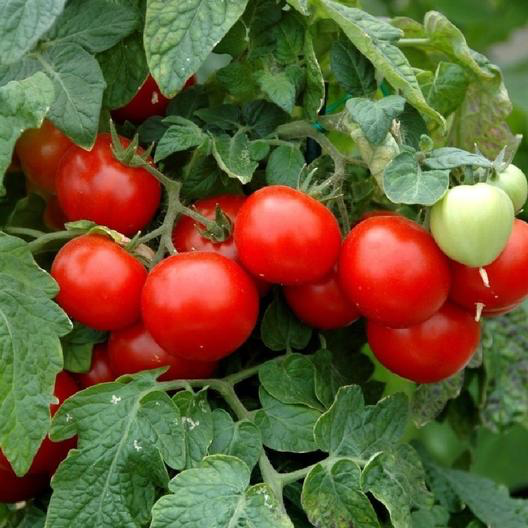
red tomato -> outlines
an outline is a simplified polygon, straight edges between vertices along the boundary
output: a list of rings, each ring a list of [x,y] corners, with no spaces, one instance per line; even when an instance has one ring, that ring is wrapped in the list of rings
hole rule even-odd
[[[148,273],[138,261],[118,245],[106,237],[95,235],[84,235],[66,243],[57,254],[52,265],[51,274],[58,283],[60,290],[56,298],[59,305],[72,317],[86,325],[99,330],[114,330],[128,326],[140,319],[140,304],[141,292]]]
[[[359,318],[359,313],[354,305],[344,295],[338,282],[337,273],[334,271],[316,283],[285,286],[283,290],[288,304],[297,316],[308,325],[321,329],[334,329],[347,326]]]
[[[160,204],[161,190],[159,182],[145,169],[128,167],[115,160],[111,150],[111,135],[106,133],[99,134],[92,150],[86,151],[74,145],[66,154],[59,165],[56,181],[59,203],[69,221],[86,219],[109,227],[127,235],[133,235],[149,223]],[[121,142],[125,147],[131,142],[121,136]]]
[[[519,308],[520,303],[519,303],[498,309],[492,309],[483,311],[482,314],[487,318],[492,318],[501,316],[509,313],[516,309],[518,306]]]
[[[216,243],[200,235],[200,231],[204,226],[197,223],[189,217],[182,215],[179,219],[174,228],[172,236],[175,247],[179,252],[200,251],[207,251],[217,253],[237,262],[239,261],[238,252],[234,240],[232,236],[220,243]],[[234,224],[239,211],[247,198],[242,195],[221,195],[200,200],[193,205],[198,212],[207,218],[214,219],[217,205],[219,205],[222,210]],[[254,280],[260,295],[264,295],[270,290],[270,284],[256,277],[252,277]]]
[[[111,382],[117,377],[110,365],[109,356],[106,343],[95,344],[93,349],[91,366],[89,372],[77,374],[76,378],[82,387],[86,388],[100,383]]]
[[[189,360],[168,353],[157,344],[141,322],[132,326],[112,333],[110,338],[108,347],[110,363],[113,370],[117,375],[129,374],[145,370],[169,366],[169,370],[158,379],[162,380],[185,379],[198,379],[209,378],[213,373],[216,367],[216,362],[206,362]]]
[[[134,123],[140,123],[152,116],[157,115],[165,115],[166,109],[171,99],[166,98],[161,92],[154,78],[150,74],[132,100],[124,106],[111,112],[113,118],[118,122],[123,122],[127,120]],[[193,75],[185,84],[184,89],[196,84],[196,77]]]
[[[53,231],[57,231],[64,230],[64,224],[68,221],[64,213],[60,207],[57,197],[55,195],[51,195],[47,200],[46,206],[43,215],[43,221],[47,228]]]
[[[59,163],[64,154],[73,144],[70,139],[66,136],[49,121],[45,119],[42,125],[39,129],[30,129],[25,131],[18,140],[16,144],[15,150],[25,174],[37,188],[46,193],[51,194],[55,193],[55,178]]]
[[[401,216],[396,212],[391,210],[387,210],[375,209],[377,210],[372,210],[364,212],[361,216],[361,221],[366,219],[368,218],[382,216]]]
[[[31,474],[27,474],[22,477],[17,477],[8,462],[0,451],[0,502],[11,503],[27,500],[37,496],[41,493],[48,487],[50,478],[48,474],[44,473],[35,475]]]
[[[514,222],[513,230],[505,248],[496,260],[483,268],[484,272],[480,272],[480,268],[471,268],[456,262],[451,262],[453,282],[450,294],[450,299],[470,311],[474,311],[478,302],[484,304],[483,315],[494,314],[519,303],[528,296],[528,224],[518,218]]]
[[[198,361],[214,361],[230,354],[248,338],[256,323],[259,305],[258,295],[253,282],[238,264],[216,253],[200,252],[191,252],[169,257],[153,268],[148,277],[143,290],[142,299],[142,313],[145,326],[158,344],[171,354]]]
[[[260,189],[248,198],[240,210],[234,229],[234,238],[242,264],[253,274],[270,282],[285,284],[297,284],[317,281],[331,271],[336,262],[340,250],[341,238],[338,222],[329,209],[308,195],[286,186],[274,185]]]
[[[364,316],[388,326],[397,327],[407,327],[424,321],[433,315],[444,303],[447,298],[450,282],[448,259],[439,249],[430,234],[414,222],[399,216],[376,216],[363,221],[351,230],[344,242],[339,264],[339,277],[344,292]]]
[[[369,345],[379,361],[387,368],[398,375],[419,383],[431,383],[440,381],[453,375],[463,368],[469,361],[478,347],[480,338],[480,326],[469,313],[447,302],[439,311],[426,321],[408,328],[396,329],[387,327],[374,321],[368,321],[367,332]]]

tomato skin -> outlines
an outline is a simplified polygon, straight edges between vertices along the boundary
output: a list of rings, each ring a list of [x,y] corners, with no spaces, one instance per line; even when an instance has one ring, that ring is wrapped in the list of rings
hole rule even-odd
[[[514,211],[512,202],[508,195],[500,188],[484,183],[478,183],[474,185],[460,185],[449,190],[444,197],[431,208],[430,224],[433,237],[444,253],[457,262],[472,267],[486,266],[495,260],[504,248],[511,233],[514,219]]]
[[[30,129],[25,131],[18,140],[16,144],[15,150],[23,170],[28,178],[37,188],[47,194],[54,194],[56,190],[55,180],[58,167],[60,161],[66,152],[73,144],[71,140],[66,136],[48,120],[44,120],[42,126],[38,129]]]
[[[83,235],[66,243],[57,254],[52,265],[51,274],[61,288],[55,300],[70,316],[86,325],[99,330],[113,330],[129,326],[140,318],[140,304],[141,292],[148,273],[138,261],[110,239],[97,235]]]
[[[165,259],[151,270],[144,287],[142,297],[142,315],[145,326],[159,345],[169,353],[197,361],[214,361],[230,354],[247,340],[256,323],[259,306],[258,294],[252,280],[238,264],[216,253],[200,252],[192,252],[179,254]]]
[[[361,219],[360,220],[362,221],[368,218],[382,216],[401,216],[400,214],[396,212],[391,210],[386,210],[377,209],[373,210],[367,211],[361,215]]]
[[[85,373],[80,373],[76,375],[76,378],[82,388],[86,388],[100,383],[111,382],[117,377],[111,368],[106,343],[99,343],[94,346],[92,354],[92,360],[90,370]]]
[[[517,305],[528,296],[528,223],[516,218],[512,233],[505,248],[496,260],[484,267],[489,283],[489,288],[485,285],[478,268],[471,268],[455,262],[451,263],[453,280],[449,298],[454,302],[470,311],[474,311],[477,303],[484,304],[483,314],[500,311],[513,305]]]
[[[0,451],[0,503],[12,503],[27,500],[37,496],[41,493],[48,487],[50,478],[47,474],[27,474],[22,477],[17,477],[8,462]]]
[[[528,195],[528,183],[525,175],[517,166],[510,164],[503,172],[499,173],[496,177],[489,180],[488,183],[497,186],[506,192],[510,198],[513,204],[515,212],[517,212],[521,210],[526,202]]]
[[[441,309],[425,322],[407,328],[395,329],[387,327],[373,321],[367,322],[367,334],[369,345],[379,361],[387,368],[400,376],[419,383],[434,383],[450,377],[466,366],[479,345],[480,337],[480,326],[469,313],[447,302]]]
[[[392,327],[405,327],[425,321],[442,306],[447,298],[450,284],[450,276],[448,260],[436,245],[430,234],[417,224],[403,217],[397,216],[379,216],[366,219],[351,230],[344,242],[339,263],[339,279],[345,295],[355,304],[361,314],[373,320]]]
[[[166,110],[170,100],[163,95],[153,77],[149,74],[147,78],[132,100],[124,106],[111,112],[113,119],[119,122],[129,121],[136,124],[144,121],[148,118],[155,115],[165,115]],[[184,85],[184,89],[196,84],[196,78],[193,74]]]
[[[339,283],[336,271],[332,271],[329,275],[314,283],[306,284],[285,286],[283,290],[287,303],[300,320],[311,326],[320,329],[335,329],[347,326],[358,319],[360,315],[355,306],[345,296]]]
[[[115,160],[111,150],[111,135],[104,133],[98,135],[93,149],[89,152],[75,146],[68,150],[59,165],[56,181],[59,204],[69,221],[86,219],[111,228],[127,235],[133,235],[149,223],[159,206],[161,197],[161,185],[146,169],[128,167]],[[122,136],[120,141],[125,147],[131,142]]]
[[[189,360],[168,353],[159,346],[146,329],[141,321],[132,326],[112,333],[108,344],[109,358],[112,369],[117,375],[131,374],[139,371],[169,366],[169,370],[161,376],[159,380],[166,381],[176,379],[203,379],[211,377],[217,365],[217,362],[206,362]]]
[[[172,237],[175,247],[179,252],[200,251],[207,251],[220,254],[240,264],[238,253],[233,236],[230,237],[222,242],[216,243],[202,236],[199,231],[203,226],[187,216],[182,215],[178,220],[173,230]],[[215,219],[217,204],[234,225],[239,211],[248,197],[241,195],[221,195],[197,201],[192,207],[206,218]],[[270,284],[258,278],[252,276],[258,291],[261,296],[265,295],[270,289]]]
[[[333,269],[338,257],[341,243],[341,236],[338,223],[331,211],[322,204],[306,194],[286,186],[273,185],[260,189],[249,197],[239,211],[234,231],[234,237],[242,265],[253,274],[269,282],[283,284],[299,284],[313,282],[322,278]]]
[[[53,231],[65,230],[64,224],[68,221],[64,213],[60,207],[57,197],[55,195],[51,195],[47,200],[46,206],[43,215],[43,221],[47,228]]]

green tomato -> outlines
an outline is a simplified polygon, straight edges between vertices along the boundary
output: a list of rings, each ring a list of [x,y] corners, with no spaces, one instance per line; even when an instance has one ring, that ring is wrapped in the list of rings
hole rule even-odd
[[[480,183],[473,185],[460,185],[449,190],[444,197],[431,208],[430,224],[432,233],[435,240],[444,253],[452,259],[470,267],[480,267],[488,265],[495,260],[505,247],[512,230],[514,217],[514,211],[512,202],[507,194],[501,189],[485,183]]]
[[[505,191],[512,201],[516,212],[522,209],[528,197],[528,183],[525,175],[517,166],[510,164],[503,172],[499,173],[496,177],[489,180],[489,183],[498,187]]]

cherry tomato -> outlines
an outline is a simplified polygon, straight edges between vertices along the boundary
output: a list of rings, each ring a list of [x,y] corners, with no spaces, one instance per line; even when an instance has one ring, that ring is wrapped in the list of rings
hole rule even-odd
[[[491,311],[496,312],[520,303],[528,294],[528,224],[516,218],[512,233],[505,248],[496,260],[484,267],[482,272],[479,268],[471,268],[455,262],[451,264],[453,280],[450,295],[451,300],[470,311],[474,311],[478,303],[484,304],[483,314],[487,315]]]
[[[288,304],[299,319],[311,326],[321,329],[334,329],[347,326],[359,318],[359,313],[354,305],[345,296],[338,281],[337,273],[334,271],[315,283],[285,286],[283,290]]]
[[[509,313],[519,307],[520,303],[515,304],[511,305],[498,309],[500,308],[494,309],[484,310],[482,314],[483,315],[487,318],[492,318],[501,316]]]
[[[90,327],[101,330],[113,330],[128,326],[140,319],[140,304],[141,292],[146,279],[147,273],[143,266],[133,257],[118,245],[106,237],[95,235],[84,235],[66,243],[57,254],[52,265],[51,273],[61,289],[55,300],[71,317]]]
[[[507,194],[500,188],[484,183],[478,183],[474,185],[460,185],[449,190],[444,197],[431,208],[430,223],[433,236],[444,253],[457,262],[472,267],[486,266],[495,260],[504,248],[511,233],[514,217],[514,211],[512,202]]]
[[[60,160],[66,152],[73,144],[71,140],[66,136],[49,121],[45,119],[42,125],[39,129],[30,129],[25,131],[18,140],[16,144],[15,150],[25,174],[37,188],[46,193],[51,194],[56,192],[55,182],[56,174]]]
[[[274,185],[260,189],[250,196],[241,208],[235,224],[234,237],[242,264],[253,274],[267,281],[282,284],[297,284],[313,282],[322,278],[332,270],[338,257],[341,243],[341,237],[338,223],[331,211],[319,202],[306,194],[286,186]]]
[[[362,214],[361,219],[362,220],[364,220],[368,218],[380,216],[401,216],[397,212],[390,210],[385,210],[377,209],[375,210],[366,211],[366,212]]]
[[[106,133],[99,134],[92,150],[88,152],[76,146],[70,148],[59,164],[56,181],[59,203],[69,221],[86,219],[109,227],[127,235],[132,235],[149,223],[160,204],[161,190],[159,182],[145,169],[125,166],[115,159],[111,150],[111,135]],[[125,147],[131,142],[121,136],[121,142]]]
[[[132,326],[112,333],[110,338],[108,347],[110,363],[114,372],[119,375],[129,374],[145,370],[169,366],[169,370],[158,379],[162,380],[185,379],[196,379],[209,378],[213,373],[216,367],[216,362],[206,362],[189,360],[166,352],[157,344],[141,322]]]
[[[57,197],[55,195],[51,195],[47,200],[46,206],[43,215],[43,221],[47,228],[54,231],[64,230],[64,224],[68,221],[64,213],[60,207]]]
[[[200,361],[214,361],[230,354],[248,338],[256,323],[259,305],[258,295],[253,282],[240,266],[233,261],[215,253],[204,252],[180,253],[168,258],[153,268],[148,277],[143,290],[142,299],[142,313],[145,326],[160,346],[170,353],[185,358]]]
[[[200,231],[204,226],[197,223],[188,216],[181,216],[175,226],[172,236],[175,247],[179,252],[198,251],[206,251],[218,253],[234,261],[239,262],[238,252],[234,240],[232,236],[222,242],[216,243],[201,235]],[[198,212],[207,218],[215,219],[217,204],[234,224],[240,209],[247,199],[244,195],[222,195],[200,200],[193,205]],[[254,280],[260,295],[264,295],[270,290],[270,284],[256,277],[252,277]]]
[[[127,120],[134,123],[140,123],[152,116],[157,115],[165,115],[166,109],[171,99],[166,98],[161,92],[154,78],[150,74],[132,100],[124,106],[111,112],[113,118],[118,122],[123,122]],[[193,75],[185,84],[184,89],[196,84],[196,77]]]
[[[396,216],[378,216],[366,219],[351,230],[344,242],[339,263],[339,274],[341,285],[345,294],[356,306],[361,313],[370,319],[392,327],[405,327],[425,321],[442,306],[447,298],[450,284],[450,275],[448,261],[436,245],[431,235],[420,226],[404,217]]]
[[[400,376],[419,383],[434,383],[452,376],[464,367],[469,361],[478,347],[480,338],[480,326],[469,313],[447,302],[441,309],[426,321],[408,328],[394,329],[372,321],[368,321],[367,332],[369,345],[379,361],[387,368]]]
[[[510,198],[516,212],[520,211],[526,202],[528,195],[528,183],[525,175],[517,166],[510,164],[503,172],[499,173],[496,177],[489,180],[488,183],[497,186],[506,192]]]
[[[76,378],[79,382],[82,388],[86,388],[100,383],[111,382],[117,377],[111,367],[106,343],[95,344],[93,349],[91,366],[89,371],[85,373],[80,373],[76,375]]]
[[[6,458],[0,453],[0,502],[11,503],[27,500],[37,496],[41,493],[48,487],[50,478],[48,474],[44,473],[40,474],[27,474],[22,477],[17,477]]]

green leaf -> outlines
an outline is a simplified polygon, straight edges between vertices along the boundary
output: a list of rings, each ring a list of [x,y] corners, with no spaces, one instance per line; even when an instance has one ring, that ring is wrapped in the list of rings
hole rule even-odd
[[[304,47],[304,39],[305,29],[304,24],[300,21],[300,17],[293,13],[286,13],[278,24],[274,26],[272,31],[275,42],[274,56],[280,64],[289,64],[297,61],[298,57],[302,52]]]
[[[202,0],[190,0],[186,3],[179,0],[150,0],[147,6],[144,40],[146,54],[150,70],[164,94],[170,97],[175,95],[183,86],[187,80],[201,65],[216,45],[226,34],[244,12],[248,0],[220,0],[213,2]]]
[[[25,227],[45,230],[46,227],[43,221],[43,214],[46,207],[46,201],[39,195],[31,193],[17,201],[7,221],[7,226]]]
[[[109,3],[105,0],[91,0],[87,2],[83,0],[70,0],[64,11],[50,31],[46,36],[51,45],[67,43],[78,44],[91,53],[97,53],[107,50],[134,31],[140,23],[140,13],[129,5]]]
[[[296,189],[300,182],[300,176],[302,171],[305,166],[305,160],[303,155],[298,146],[294,145],[282,145],[274,149],[268,160],[266,168],[266,181],[268,185],[286,185]]]
[[[383,187],[386,195],[392,203],[432,205],[442,198],[449,186],[450,170],[438,170],[422,171],[416,160],[415,154],[405,151],[394,158],[384,171]]]
[[[285,71],[274,73],[267,71],[261,71],[256,75],[257,81],[261,89],[268,98],[279,107],[290,114],[292,113],[295,103],[297,92],[295,83]]]
[[[463,166],[473,166],[478,167],[491,168],[492,162],[480,154],[468,152],[457,148],[449,147],[443,147],[434,150],[429,153],[424,161],[424,163],[428,168],[441,170],[446,169],[451,169]]]
[[[223,104],[219,105],[200,109],[194,112],[194,115],[198,117],[213,129],[218,129],[226,131],[236,131],[240,128],[241,114],[240,110],[237,106],[230,104]]]
[[[103,105],[108,108],[113,109],[119,108],[127,104],[135,95],[147,78],[148,71],[141,33],[135,32],[111,48],[97,56],[107,86],[103,98]]]
[[[427,101],[432,107],[445,116],[449,115],[459,107],[462,103],[469,83],[469,79],[462,67],[456,64],[442,61],[438,65],[433,79],[431,85],[427,87]]]
[[[289,4],[302,14],[302,15],[307,16],[310,14],[310,9],[309,0],[287,0],[288,5]]]
[[[321,415],[320,411],[301,405],[285,404],[274,398],[261,386],[258,393],[263,408],[255,413],[255,423],[261,432],[264,445],[277,451],[285,452],[304,453],[317,450],[313,431],[317,420]]]
[[[376,145],[380,145],[385,139],[394,119],[403,112],[405,104],[405,99],[396,95],[390,95],[378,101],[373,101],[366,98],[353,98],[348,100],[346,104],[346,108],[350,116],[360,127],[368,141]]]
[[[366,57],[348,40],[337,40],[332,44],[331,51],[331,68],[336,80],[340,83],[347,93],[354,97],[367,96],[371,94],[377,89],[377,85],[375,77],[375,69]]]
[[[73,330],[61,339],[62,348],[64,359],[64,368],[71,372],[81,373],[86,372],[90,369],[92,358],[92,351],[95,344],[105,341],[107,336],[106,332],[98,331],[75,322]]]
[[[300,354],[290,354],[282,360],[265,363],[259,368],[259,379],[261,384],[269,394],[283,403],[305,405],[316,410],[323,410],[323,409],[315,394],[315,371],[314,366],[308,357]]]
[[[405,395],[398,393],[383,399],[374,406],[365,406],[361,388],[355,385],[340,388],[334,403],[330,409],[319,418],[315,428],[315,438],[317,446],[322,450],[334,456],[347,456],[360,457],[365,459],[382,450],[392,448],[402,437],[407,423],[409,412],[407,399]]]
[[[259,164],[251,159],[250,144],[247,134],[243,132],[238,132],[232,137],[225,135],[213,137],[212,146],[213,155],[221,170],[227,174],[230,178],[238,179],[242,184],[246,184],[250,182],[257,167]]]
[[[178,116],[171,116],[164,119],[164,123],[171,124],[160,140],[156,148],[154,161],[157,162],[166,158],[171,154],[192,148],[200,145],[209,138],[194,122]]]
[[[31,50],[44,33],[50,28],[62,11],[66,2],[65,0],[12,0],[2,4],[2,15],[0,19],[0,55],[0,64],[10,64],[18,62],[27,52]]]
[[[406,102],[403,113],[398,117],[401,140],[404,144],[412,147],[417,150],[420,150],[420,140],[423,135],[428,135],[429,132],[425,121],[420,113],[413,107]]]
[[[393,453],[381,453],[373,457],[364,468],[361,479],[363,489],[373,494],[376,499],[383,503],[389,512],[394,528],[408,528],[411,524],[411,510],[415,508],[431,508],[434,501],[432,494],[427,490],[424,480],[424,471],[419,458],[414,449],[409,444],[403,444]]]
[[[246,464],[236,457],[223,455],[213,455],[205,458],[199,467],[183,471],[171,481],[169,486],[172,494],[163,496],[155,505],[152,512],[152,521],[151,528],[170,528],[183,525],[187,528],[203,528],[207,526],[218,528],[244,527],[265,528],[293,528],[293,524],[283,511],[268,485],[258,484],[250,487],[250,471]]]
[[[222,409],[215,409],[212,414],[214,435],[213,440],[208,450],[208,454],[224,454],[234,456],[245,462],[251,470],[256,465],[262,452],[262,441],[260,432],[256,425],[248,420],[243,420],[235,423],[230,414]]]
[[[157,495],[157,488],[168,486],[168,475],[163,461],[176,469],[184,466],[184,433],[178,408],[166,394],[158,391],[155,379],[159,371],[141,373],[132,377],[123,377],[117,382],[96,385],[80,392],[63,403],[54,418],[51,435],[55,442],[78,435],[78,448],[72,451],[56,472],[52,482],[53,492],[49,506],[46,525],[50,528],[63,528],[77,526],[95,528],[122,526],[139,527],[148,522],[151,508]],[[75,509],[70,506],[75,502]]]
[[[360,482],[361,470],[354,461],[344,458],[327,465],[317,464],[310,472],[304,481],[302,493],[302,505],[313,525],[323,528],[349,528],[353,526],[360,526],[364,528],[379,528],[379,523],[375,512],[369,500],[361,489]]]
[[[254,67],[251,62],[233,62],[220,69],[216,73],[216,77],[222,87],[234,97],[241,99],[249,99],[254,97],[256,91],[258,94],[258,87],[256,82],[253,78]]]
[[[430,509],[422,509],[412,512],[411,516],[412,522],[411,521],[412,528],[444,528],[448,526],[449,518],[450,516],[448,511],[440,505],[435,505]]]
[[[261,138],[265,137],[272,133],[278,126],[288,121],[289,117],[287,113],[282,110],[275,105],[265,100],[256,100],[245,104],[242,108],[242,116],[247,126],[251,127],[251,131],[256,137]]]
[[[304,111],[309,120],[315,121],[319,112],[324,104],[325,94],[325,87],[323,74],[314,48],[313,39],[309,30],[307,30],[305,35],[304,54],[306,65],[306,86],[303,99],[303,105]]]
[[[176,115],[189,119],[192,119],[197,110],[204,108],[209,106],[209,101],[206,89],[203,85],[195,85],[180,92],[171,100],[167,109],[167,116]]]
[[[291,349],[302,349],[306,347],[312,335],[312,329],[299,321],[293,314],[282,300],[279,298],[273,301],[268,307],[265,312],[261,324],[261,338],[266,347],[274,351],[279,351]]]
[[[0,334],[1,338],[0,355],[0,443],[3,452],[17,474],[22,475],[26,472],[42,440],[47,434],[50,422],[49,405],[55,401],[53,394],[56,374],[62,369],[62,356],[59,337],[69,332],[71,323],[62,310],[51,299],[57,292],[57,284],[46,272],[37,266],[25,242],[19,239],[0,232]]]
[[[3,183],[3,176],[11,162],[12,154],[16,141],[23,131],[28,128],[36,128],[40,127],[47,112],[53,101],[54,93],[53,85],[47,76],[42,73],[38,73],[20,82],[14,81],[0,87],[0,196],[6,195]]]

